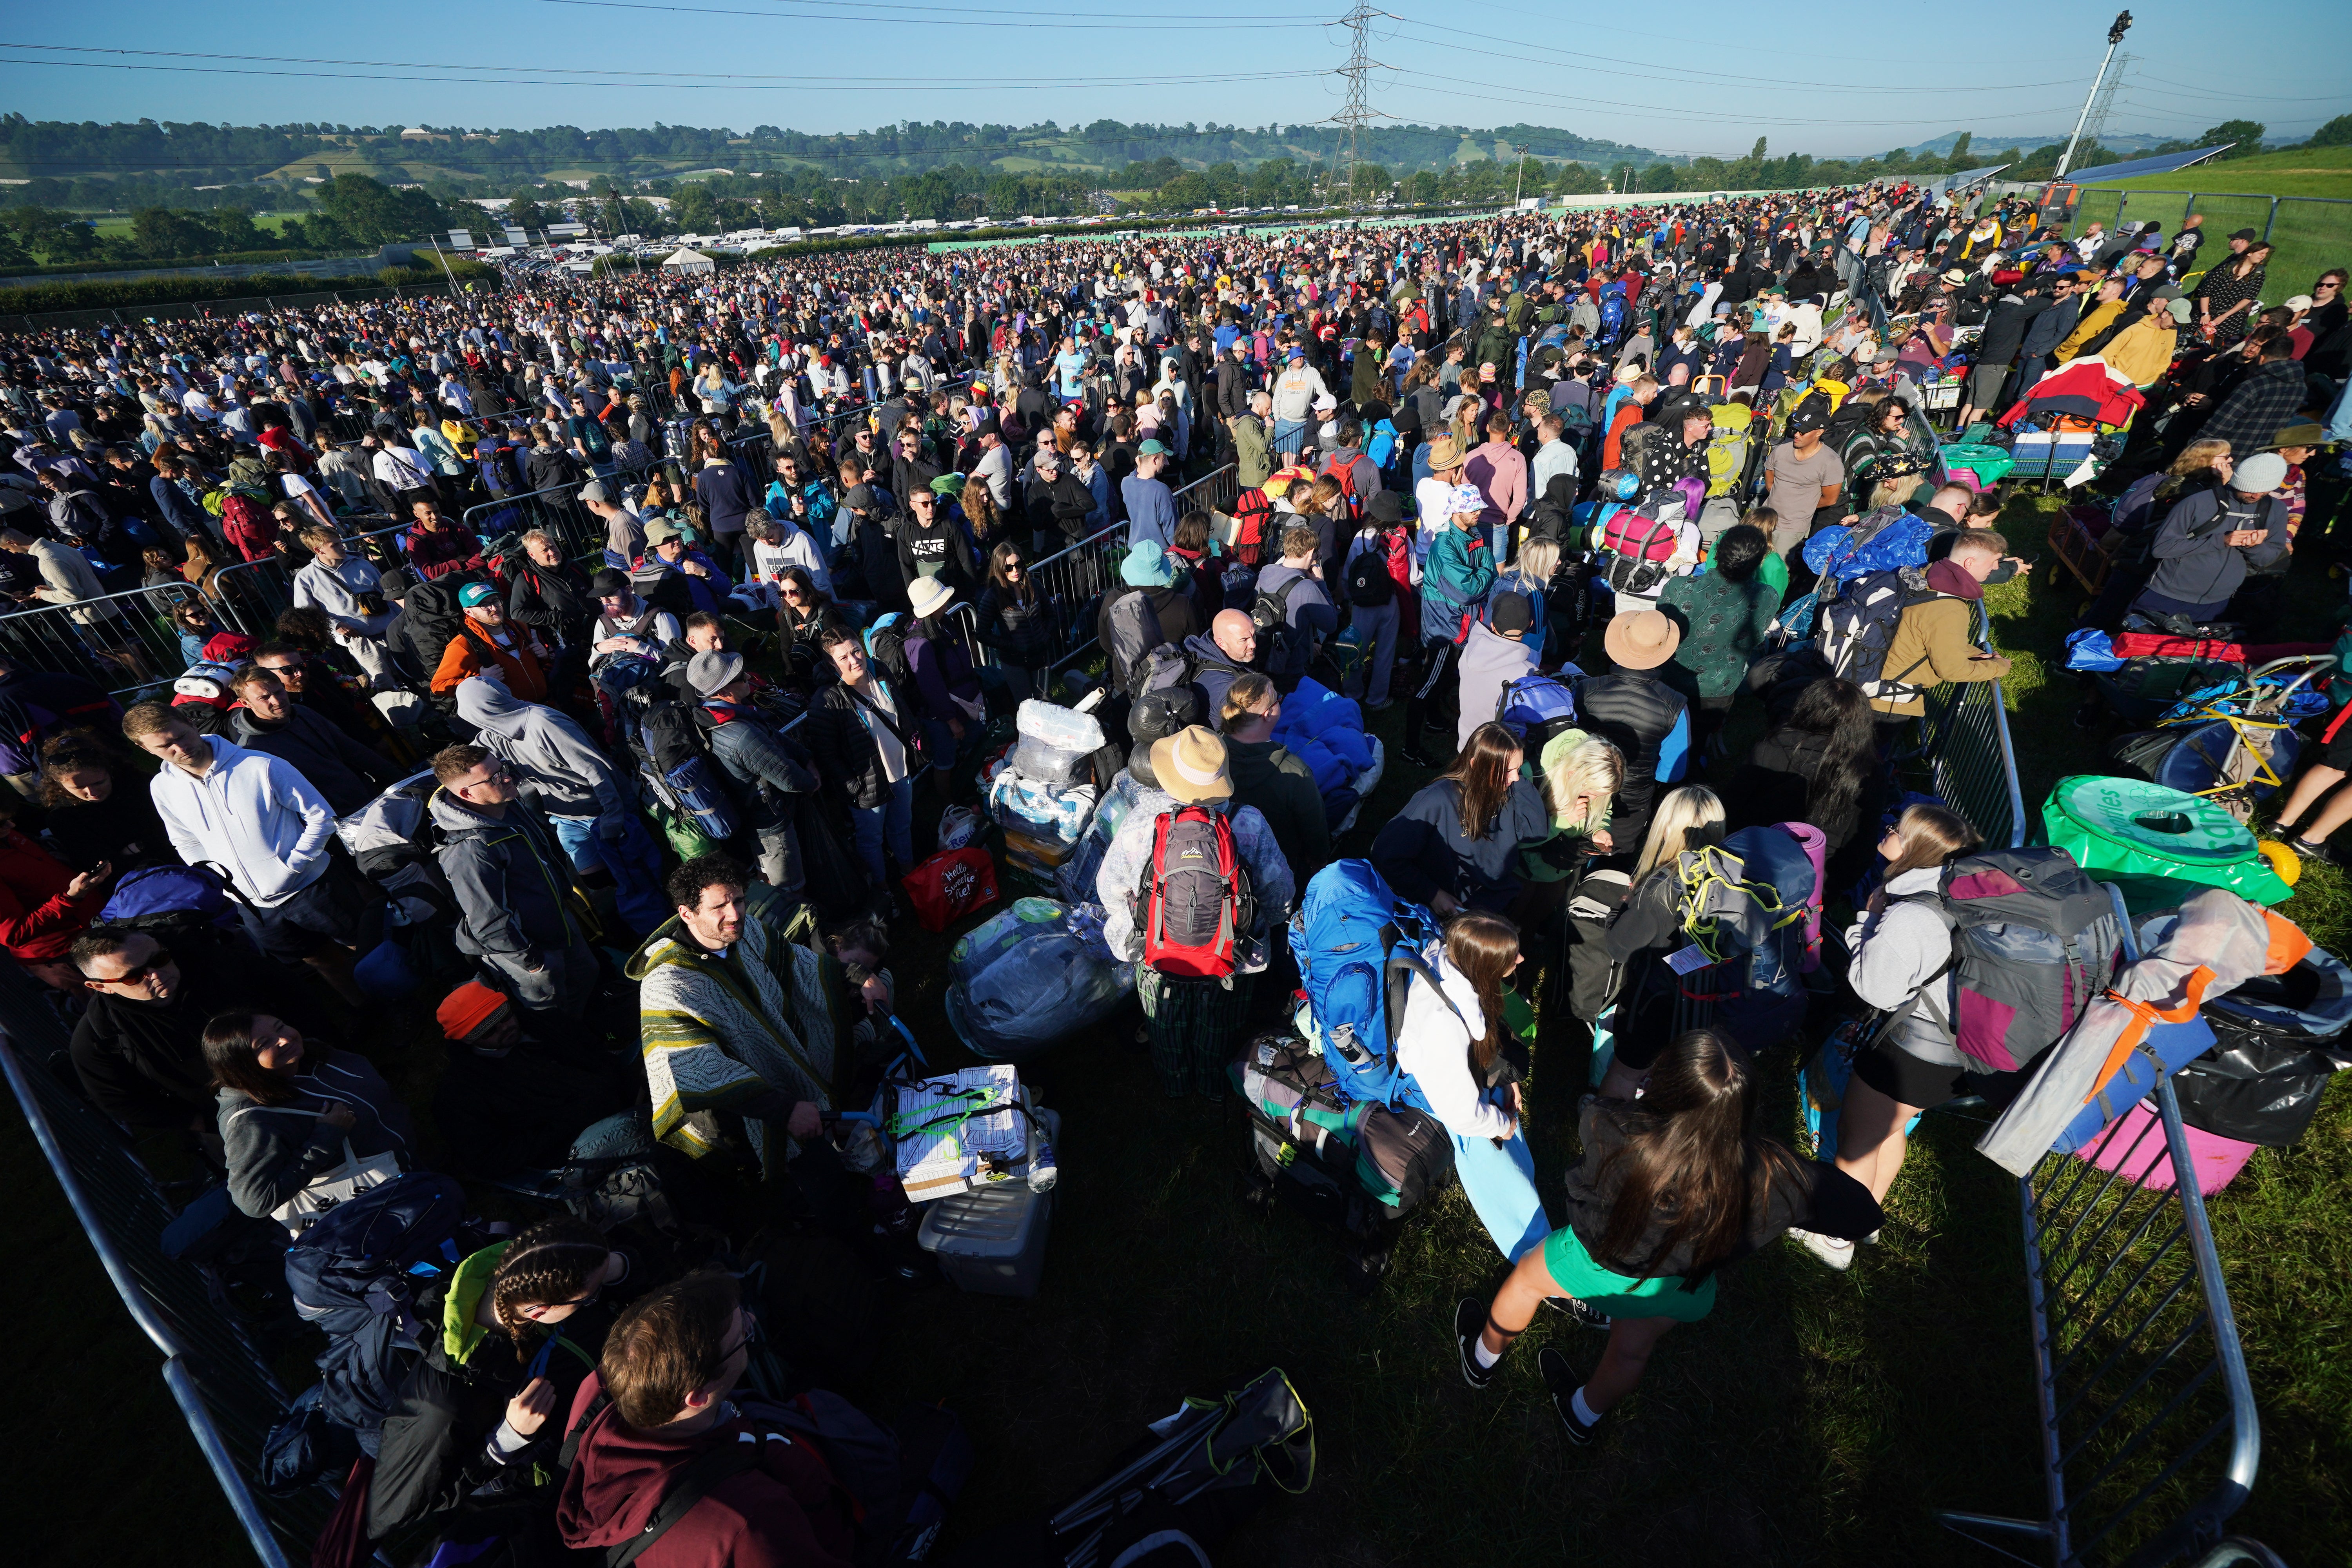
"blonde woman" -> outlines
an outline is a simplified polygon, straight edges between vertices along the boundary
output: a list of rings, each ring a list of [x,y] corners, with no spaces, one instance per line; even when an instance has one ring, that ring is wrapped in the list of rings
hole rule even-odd
[[[1635,867],[1633,889],[1610,922],[1604,944],[1611,960],[1624,972],[1619,989],[1613,1059],[1599,1092],[1605,1097],[1630,1100],[1670,1035],[1675,976],[1663,963],[1666,954],[1687,944],[1676,910],[1682,887],[1677,873],[1682,854],[1721,843],[1726,832],[1726,812],[1720,798],[1710,789],[1694,785],[1674,789],[1658,804]]]
[[[1611,742],[1571,727],[1548,740],[1534,763],[1552,831],[1549,839],[1522,847],[1519,872],[1524,889],[1512,912],[1524,927],[1534,928],[1561,901],[1591,856],[1611,854],[1616,847],[1609,829],[1613,798],[1623,781],[1624,763],[1621,751]]]

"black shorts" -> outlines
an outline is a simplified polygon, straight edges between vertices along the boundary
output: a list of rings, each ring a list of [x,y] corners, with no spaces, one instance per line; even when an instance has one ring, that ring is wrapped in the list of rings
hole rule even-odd
[[[1995,1108],[2004,1108],[2023,1089],[2038,1063],[2008,1072],[1983,1072],[1926,1061],[1895,1043],[1882,1041],[1859,1053],[1853,1064],[1853,1077],[1897,1102],[1925,1110],[1967,1096],[1980,1096]]]
[[[325,950],[331,943],[358,949],[382,898],[365,878],[338,854],[330,854],[326,870],[309,885],[277,905],[263,908],[237,905],[247,931],[265,957],[296,963]]]
[[[2323,765],[2340,772],[2352,773],[2352,721],[2347,721],[2336,730],[2333,736],[2327,742]]]

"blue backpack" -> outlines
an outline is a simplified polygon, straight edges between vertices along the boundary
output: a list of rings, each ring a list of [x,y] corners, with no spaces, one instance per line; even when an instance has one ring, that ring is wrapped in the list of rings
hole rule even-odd
[[[1563,731],[1577,726],[1578,717],[1571,685],[1554,676],[1529,675],[1506,684],[1498,698],[1494,720],[1511,731],[1532,759],[1539,756],[1545,744]]]
[[[234,930],[240,922],[230,908],[222,877],[209,867],[173,865],[151,867],[132,871],[120,879],[95,923],[127,930],[151,930],[163,927],[209,924]]]
[[[1401,1021],[1411,976],[1418,973],[1434,988],[1437,979],[1421,954],[1439,934],[1438,922],[1426,908],[1399,900],[1367,859],[1332,861],[1310,880],[1291,925],[1290,940],[1312,1020],[1313,1037],[1341,1094],[1349,1100],[1392,1106],[1400,1100],[1422,1110],[1429,1110],[1417,1084],[1397,1066],[1391,1020]]]
[[[418,1306],[422,1291],[461,1261],[460,1227],[465,1207],[463,1190],[453,1177],[413,1172],[374,1187],[331,1209],[287,1249],[286,1276],[297,1314],[323,1331],[329,1343],[317,1361],[322,1377],[317,1408],[331,1426],[359,1434],[373,1433],[393,1410],[410,1368],[439,1325]]]
[[[1622,334],[1626,324],[1627,308],[1622,290],[1612,287],[1603,292],[1599,308],[1601,331],[1604,341],[1613,341]]]

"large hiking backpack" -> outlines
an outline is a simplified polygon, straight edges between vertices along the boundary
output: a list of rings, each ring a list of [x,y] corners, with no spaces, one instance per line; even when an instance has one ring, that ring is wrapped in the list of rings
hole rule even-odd
[[[1886,1022],[1890,1031],[1916,1011],[1951,1035],[1959,1051],[1991,1072],[2015,1071],[2031,1064],[2066,1034],[2091,1002],[2104,994],[2118,969],[2121,933],[2111,898],[2062,847],[1991,849],[1957,858],[1944,867],[1936,892],[1898,896],[1892,901],[1934,904],[1952,928],[1951,957]]]
[[[1294,1209],[1344,1236],[1354,1289],[1367,1293],[1386,1270],[1399,1223],[1454,1182],[1454,1149],[1441,1124],[1423,1110],[1348,1099],[1330,1069],[1332,1059],[1291,1032],[1262,1036],[1229,1067],[1229,1075],[1249,1111],[1251,1129],[1250,1184],[1259,1202]]]
[[[1704,976],[1705,995],[1682,984],[1694,999],[1717,1001],[1721,1024],[1751,1050],[1775,1044],[1802,1018],[1806,998],[1803,977],[1819,967],[1824,840],[1819,828],[1801,821],[1741,829],[1719,843],[1679,856],[1677,912],[1683,931],[1706,961],[1693,974]]]
[[[1622,291],[1613,287],[1603,291],[1599,305],[1601,341],[1605,343],[1613,342],[1623,335],[1627,324],[1628,310]]]
[[[1136,924],[1144,940],[1143,963],[1160,973],[1180,978],[1227,980],[1243,966],[1238,943],[1255,924],[1255,905],[1247,871],[1240,862],[1228,816],[1201,805],[1189,804],[1160,816],[1154,827],[1151,854],[1136,897]]]
[[[1653,594],[1673,574],[1670,563],[1679,543],[1683,505],[1679,496],[1641,506],[1617,508],[1602,527],[1601,547],[1609,555],[1603,579],[1615,593],[1636,596]]]
[[[1904,670],[1887,671],[1886,658],[1905,609],[1944,596],[1927,584],[1923,568],[1906,567],[1852,581],[1818,613],[1817,648],[1834,674],[1859,686],[1871,699],[1907,700],[1921,689],[1909,679],[1927,659],[1925,655]]]
[[[1135,587],[1110,601],[1105,616],[1109,638],[1105,651],[1109,663],[1110,684],[1117,689],[1129,689],[1131,678],[1152,650],[1168,643],[1149,590]]]
[[[408,924],[424,924],[438,917],[457,914],[456,899],[434,853],[438,836],[430,820],[429,801],[437,783],[428,769],[398,781],[337,825],[336,832],[360,869],[399,910]]]
[[[1625,429],[1620,439],[1620,468],[1637,475],[1644,471],[1645,462],[1654,447],[1673,437],[1664,418],[1657,420],[1638,420]]]
[[[317,1359],[321,1379],[318,1408],[331,1425],[359,1435],[375,1431],[394,1407],[409,1369],[439,1325],[419,1305],[428,1284],[461,1261],[465,1195],[454,1177],[414,1172],[395,1178],[331,1208],[285,1251],[285,1270],[295,1310],[324,1333],[329,1344]]]
[[[1827,583],[1847,582],[1906,566],[1925,566],[1927,563],[1927,548],[1937,524],[1891,504],[1867,512],[1852,524],[1828,525],[1804,545],[1803,559]]]
[[[1258,640],[1270,652],[1265,663],[1269,668],[1296,668],[1298,647],[1306,634],[1288,621],[1289,601],[1292,592],[1307,578],[1302,575],[1287,579],[1279,588],[1270,591],[1259,586],[1250,610]]]
[[[1562,732],[1576,726],[1578,718],[1571,684],[1555,676],[1530,675],[1507,682],[1498,696],[1494,720],[1511,731],[1531,759],[1540,757],[1544,745]]]
[[[237,929],[240,920],[229,901],[226,881],[208,866],[189,867],[177,864],[152,866],[131,871],[120,879],[92,926],[128,931],[152,931],[207,925],[228,930]]]
[[[1340,500],[1344,506],[1344,521],[1349,530],[1360,522],[1363,513],[1363,501],[1358,491],[1353,473],[1353,461],[1341,462],[1335,456],[1325,458],[1321,473],[1335,479],[1340,487]]]
[[[743,824],[738,803],[709,748],[689,708],[668,695],[667,682],[655,680],[634,687],[625,695],[623,710],[628,716],[632,749],[640,763],[640,773],[660,804],[718,844],[731,839]]]
[[[1233,553],[1243,564],[1254,568],[1261,564],[1264,559],[1266,536],[1274,511],[1273,502],[1262,488],[1254,487],[1240,492],[1234,503],[1230,515],[1234,523]]]
[[[914,677],[911,662],[905,647],[911,618],[904,612],[891,611],[879,616],[860,635],[868,659],[889,677],[902,683],[912,683]]]
[[[1746,405],[1727,402],[1709,407],[1713,424],[1706,448],[1708,498],[1732,497],[1747,469],[1751,451],[1752,412]]]
[[[392,642],[395,652],[404,644],[415,668],[408,672],[419,687],[430,681],[449,642],[459,634],[466,622],[458,596],[464,586],[488,580],[483,573],[460,570],[415,584],[403,600],[403,612],[394,624]],[[454,709],[454,696],[436,696],[434,701],[446,709]]]
[[[1438,922],[1426,908],[1399,900],[1368,859],[1340,859],[1328,864],[1310,879],[1291,922],[1290,942],[1318,1043],[1342,1095],[1349,1100],[1390,1105],[1402,1094],[1409,1103],[1422,1105],[1419,1089],[1398,1069],[1392,1030],[1401,1023],[1411,976],[1417,973],[1436,984],[1423,954],[1440,935]]]

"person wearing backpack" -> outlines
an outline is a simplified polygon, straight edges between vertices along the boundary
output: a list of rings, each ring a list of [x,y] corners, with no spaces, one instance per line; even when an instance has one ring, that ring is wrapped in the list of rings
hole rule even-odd
[[[1940,984],[1955,964],[1953,926],[1937,896],[1947,863],[1977,848],[1981,838],[1964,818],[1935,805],[1912,805],[1879,840],[1883,879],[1844,939],[1852,958],[1847,977],[1860,1001],[1885,1013],[1902,1012],[1895,1028],[1880,1030],[1854,1058],[1839,1117],[1836,1164],[1883,1204],[1908,1150],[1904,1129],[1922,1111],[1967,1095],[1982,1095],[1998,1109],[2015,1097],[2031,1075],[2030,1062],[2013,1072],[1993,1073],[1959,1049],[1941,1010],[1951,992]],[[1833,1268],[1843,1270],[1853,1261],[1853,1240],[1799,1231],[1801,1244]]]
[[[200,1048],[211,1085],[230,1200],[241,1213],[257,1219],[273,1216],[314,1181],[344,1164],[348,1156],[363,1162],[389,1154],[403,1170],[414,1169],[415,1131],[407,1108],[364,1057],[308,1042],[299,1029],[275,1016],[236,1007],[214,1016],[205,1026]]]
[[[597,959],[577,911],[570,863],[540,813],[522,802],[514,773],[498,754],[482,746],[461,744],[445,748],[432,759],[436,786],[427,814],[440,838],[435,855],[462,912],[457,937],[458,950],[483,960],[526,1010],[578,1020],[602,982]]]
[[[1362,700],[1366,712],[1379,712],[1391,705],[1390,689],[1401,626],[1413,605],[1413,532],[1403,518],[1402,496],[1392,490],[1382,490],[1367,503],[1364,525],[1350,541],[1343,567],[1349,620],[1367,656],[1360,671],[1346,683],[1354,689],[1344,693]]]
[[[1666,1038],[1675,985],[1674,974],[1660,966],[1665,956],[1689,944],[1683,920],[1683,889],[1678,873],[1681,855],[1719,844],[1726,836],[1726,809],[1718,795],[1704,786],[1691,785],[1670,791],[1662,800],[1641,845],[1622,901],[1609,914],[1601,945],[1620,975],[1613,993],[1617,1004],[1614,1056],[1600,1092],[1630,1100]]]
[[[581,1383],[562,1425],[572,1460],[563,1470],[555,1515],[556,1533],[568,1548],[649,1568],[848,1568],[862,1561],[858,1524],[867,1510],[840,1478],[840,1457],[829,1459],[786,1408],[739,1387],[751,1363],[757,1324],[732,1274],[705,1268],[652,1291],[624,1311],[606,1334],[596,1373]]]
[[[1541,1245],[1550,1227],[1536,1187],[1534,1164],[1522,1127],[1526,1112],[1518,1071],[1502,1053],[1507,1033],[1503,988],[1522,961],[1519,927],[1500,914],[1469,910],[1447,921],[1442,948],[1424,970],[1412,972],[1395,1039],[1396,1064],[1409,1093],[1444,1126],[1454,1146],[1455,1173],[1482,1225],[1507,1262],[1512,1262]]]
[[[1981,600],[1983,581],[1999,569],[2009,549],[2005,538],[1988,529],[1963,532],[1946,559],[1929,563],[1914,589],[1907,574],[1878,574],[1849,584],[1822,624],[1817,643],[1837,674],[1863,687],[1883,728],[1925,714],[1927,692],[1943,683],[1995,680],[2009,673],[2010,659],[1972,645],[1974,605]],[[1892,601],[1900,606],[1891,630],[1866,624],[1885,617]]]
[[[1330,820],[1310,766],[1273,737],[1282,711],[1282,696],[1268,677],[1252,672],[1239,677],[1226,691],[1215,728],[1223,733],[1234,778],[1235,806],[1254,807],[1266,817],[1296,884],[1302,887],[1331,859]]]
[[[1677,1324],[1700,1321],[1713,1310],[1718,1271],[1767,1247],[1795,1226],[1838,1237],[1873,1234],[1884,1213],[1862,1185],[1830,1165],[1801,1160],[1783,1143],[1758,1131],[1759,1110],[1753,1061],[1736,1040],[1720,1031],[1698,1028],[1664,1046],[1639,1100],[1603,1094],[1584,1098],[1578,1121],[1581,1159],[1567,1178],[1568,1222],[1523,1257],[1489,1304],[1470,1297],[1457,1303],[1452,1327],[1460,1371],[1474,1391],[1492,1385],[1497,1363],[1547,1300],[1564,1300],[1575,1321],[1609,1332],[1597,1367],[1580,1381],[1566,1352],[1548,1343],[1538,1363],[1564,1436],[1580,1447],[1593,1443],[1609,1411],[1638,1386],[1658,1341]]]
[[[1171,1099],[1198,1092],[1215,1101],[1223,1098],[1231,1037],[1245,1020],[1269,931],[1286,920],[1297,892],[1294,875],[1263,812],[1236,802],[1227,747],[1222,736],[1197,724],[1153,744],[1149,761],[1156,784],[1143,789],[1112,839],[1097,875],[1097,891],[1105,910],[1104,938],[1115,958],[1137,964],[1137,992],[1162,1089]]]
[[[1537,624],[1536,612],[1528,596],[1517,592],[1498,592],[1490,603],[1487,616],[1473,626],[1460,656],[1457,752],[1468,745],[1471,733],[1482,724],[1492,721],[1505,689],[1537,669],[1537,654],[1527,643],[1531,628]]]
[[[1430,547],[1422,580],[1421,621],[1423,667],[1420,683],[1407,700],[1401,756],[1412,765],[1428,768],[1438,764],[1421,751],[1427,728],[1446,729],[1449,717],[1458,713],[1459,651],[1496,578],[1492,554],[1478,521],[1486,501],[1475,486],[1454,485],[1445,502],[1445,525]]]
[[[476,729],[476,742],[497,753],[513,772],[518,784],[546,816],[573,871],[584,876],[604,869],[614,879],[617,911],[640,937],[668,917],[659,891],[660,855],[636,808],[632,785],[575,721],[551,707],[521,701],[493,681],[477,677],[460,683],[455,694],[457,715]]]
[[[1280,558],[1259,574],[1252,617],[1269,649],[1266,670],[1281,689],[1292,689],[1304,679],[1323,642],[1339,631],[1339,613],[1323,584],[1318,536],[1314,529],[1295,522],[1282,534]]]
[[[365,1532],[373,1542],[431,1519],[446,1532],[464,1531],[467,1515],[521,1500],[536,1489],[536,1475],[552,1471],[562,1428],[550,1418],[569,1408],[593,1372],[620,1308],[650,1287],[649,1267],[625,1251],[613,1249],[596,1228],[573,1215],[545,1218],[464,1258],[419,1295],[418,1314],[435,1326],[381,1426],[376,1462],[367,1492]]]
[[[745,823],[758,840],[760,877],[789,898],[798,895],[805,884],[804,864],[793,825],[793,797],[814,792],[820,783],[808,757],[793,741],[780,734],[752,701],[753,684],[741,655],[717,649],[698,652],[687,666],[687,681],[697,700],[693,724],[743,807]]]
[[[1743,522],[1727,530],[1717,542],[1710,572],[1669,582],[1660,597],[1661,611],[1678,621],[1681,634],[1673,658],[1660,671],[1695,707],[1699,719],[1693,743],[1704,743],[1726,721],[1750,664],[1778,615],[1781,596],[1760,577],[1759,569],[1770,552],[1769,538],[1758,529]]]
[[[1576,683],[1576,703],[1582,728],[1616,744],[1625,761],[1625,779],[1615,807],[1615,829],[1621,840],[1631,841],[1646,832],[1658,785],[1675,784],[1684,778],[1690,757],[1692,722],[1686,700],[1655,672],[1672,658],[1679,645],[1681,631],[1669,617],[1655,609],[1622,613],[1612,618],[1604,633],[1604,649],[1614,668],[1606,674],[1586,677]]]

